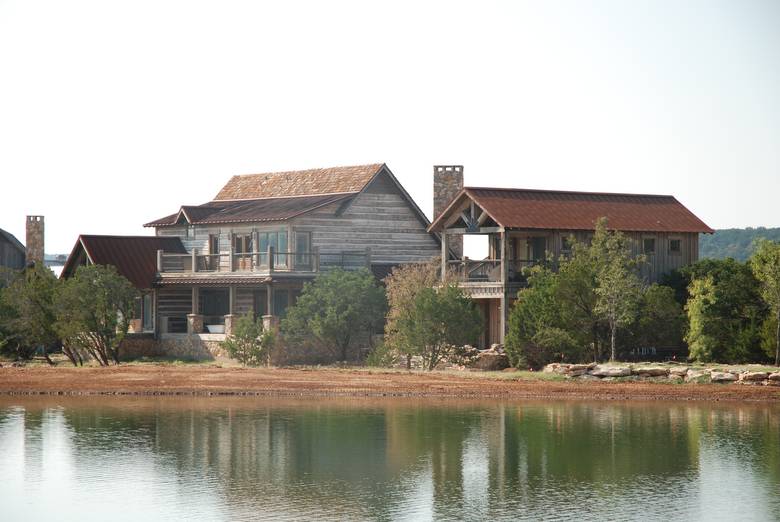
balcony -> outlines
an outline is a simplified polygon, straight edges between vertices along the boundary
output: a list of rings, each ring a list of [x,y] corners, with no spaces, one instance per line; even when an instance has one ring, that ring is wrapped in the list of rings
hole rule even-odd
[[[464,283],[526,283],[525,270],[533,266],[543,264],[544,260],[515,259],[507,261],[507,276],[505,281],[502,277],[501,264],[501,260],[495,259],[491,259],[473,260],[466,258],[462,260],[454,260],[448,261],[448,270],[453,274],[457,281]]]
[[[311,275],[336,267],[350,270],[362,268],[370,268],[371,256],[370,250],[359,251],[326,252],[320,253],[319,248],[315,247],[309,252],[276,252],[271,248],[264,252],[205,254],[200,254],[196,249],[187,254],[165,252],[160,249],[157,253],[157,271],[162,276],[191,275],[195,273],[204,275],[217,274],[225,274],[236,275],[240,274],[255,275],[285,274],[296,275]]]

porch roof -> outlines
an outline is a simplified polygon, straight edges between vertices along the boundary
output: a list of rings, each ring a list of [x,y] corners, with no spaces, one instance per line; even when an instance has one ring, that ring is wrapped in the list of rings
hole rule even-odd
[[[273,280],[271,276],[226,276],[221,276],[172,277],[161,278],[156,281],[156,286],[230,286],[257,285],[267,283]]]
[[[79,265],[79,259],[83,258],[82,254],[86,255],[86,260],[93,264],[108,265],[114,266],[119,274],[125,277],[138,289],[148,289],[152,288],[157,272],[157,250],[163,250],[167,252],[183,254],[187,252],[178,237],[134,236],[80,235],[63,268],[61,277],[66,278],[72,275]]]
[[[448,221],[460,212],[463,205],[470,200],[480,207],[498,225],[506,228],[529,229],[594,230],[597,219],[607,217],[609,229],[625,231],[644,232],[712,233],[711,229],[674,197],[669,195],[654,195],[580,192],[501,188],[465,187],[429,227],[429,231],[441,232]]]

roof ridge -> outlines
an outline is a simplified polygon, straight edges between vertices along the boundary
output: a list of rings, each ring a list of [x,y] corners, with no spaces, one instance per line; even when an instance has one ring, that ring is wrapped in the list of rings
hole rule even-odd
[[[642,197],[671,198],[676,200],[676,196],[669,194],[655,194],[633,193],[609,192],[583,191],[577,191],[550,189],[532,189],[520,188],[498,187],[470,186],[464,186],[462,190],[487,190],[507,192],[523,192],[544,193],[567,194],[592,195],[617,196]]]
[[[254,173],[236,174],[231,177],[265,176],[299,173],[302,172],[309,172],[336,169],[355,168],[380,167],[386,164],[384,163],[366,163],[368,164],[350,165],[345,165],[322,167],[316,167],[303,169],[284,171],[278,171]]]
[[[264,200],[282,199],[301,198],[307,198],[325,196],[332,196],[357,194],[361,191],[346,191],[342,192],[318,193],[293,195],[251,198],[229,199],[214,199],[201,205],[202,206],[212,203],[253,201]]]

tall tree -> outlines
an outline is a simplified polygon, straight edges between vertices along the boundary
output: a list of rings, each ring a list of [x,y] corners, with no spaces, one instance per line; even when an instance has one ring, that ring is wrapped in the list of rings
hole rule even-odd
[[[34,264],[15,274],[8,287],[2,290],[2,301],[0,305],[3,309],[1,320],[7,335],[6,346],[12,349],[19,358],[30,358],[40,347],[48,363],[53,364],[46,351],[59,342],[59,338],[54,325],[56,318],[55,298],[59,287],[57,278],[50,269],[41,264]]]
[[[350,271],[335,269],[319,275],[314,281],[306,284],[295,305],[289,308],[281,324],[281,331],[286,340],[292,342],[303,342],[312,338],[318,340],[338,361],[347,361],[350,346],[357,334],[370,336],[377,331],[381,331],[387,306],[384,290],[380,287],[372,274],[366,270]]]
[[[750,260],[750,265],[754,274],[760,285],[761,296],[773,314],[776,325],[775,334],[775,365],[780,367],[780,243],[763,239],[757,242],[754,253]]]
[[[119,363],[119,347],[129,328],[129,322],[133,315],[135,302],[138,292],[129,281],[117,273],[113,266],[90,265],[79,267],[71,278],[65,280],[56,301],[57,318],[55,326],[63,341],[63,346],[74,364],[88,356],[94,359],[102,366]]]

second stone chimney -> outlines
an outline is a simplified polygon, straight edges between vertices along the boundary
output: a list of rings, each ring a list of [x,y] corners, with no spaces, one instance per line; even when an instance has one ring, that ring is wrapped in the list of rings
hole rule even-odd
[[[462,165],[434,165],[433,190],[433,219],[435,220],[448,206],[463,187],[464,182]],[[462,235],[448,237],[448,243],[452,250],[459,259],[463,254],[463,240]]]
[[[37,264],[43,264],[44,260],[44,216],[27,216],[26,225],[26,263],[34,262]]]

